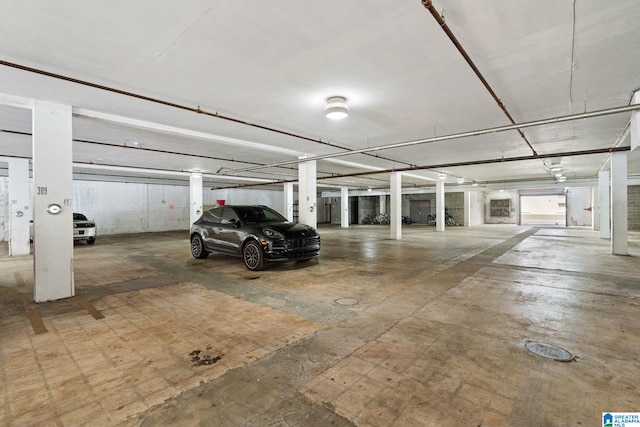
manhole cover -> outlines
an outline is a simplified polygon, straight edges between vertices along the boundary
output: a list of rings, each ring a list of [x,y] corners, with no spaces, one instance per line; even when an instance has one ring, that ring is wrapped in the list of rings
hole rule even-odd
[[[528,350],[537,355],[552,359],[558,361],[567,362],[571,361],[575,358],[571,353],[564,349],[560,347],[550,344],[541,342],[533,341],[526,341],[525,346]]]
[[[338,305],[349,306],[350,306],[358,304],[360,302],[356,299],[352,298],[340,298],[333,301]]]

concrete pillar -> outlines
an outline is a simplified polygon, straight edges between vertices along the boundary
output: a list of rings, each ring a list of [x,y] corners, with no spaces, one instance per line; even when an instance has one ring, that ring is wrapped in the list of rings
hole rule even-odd
[[[349,226],[350,215],[349,210],[349,206],[348,187],[341,187],[341,227],[348,228]]]
[[[390,177],[390,188],[391,192],[390,205],[390,235],[391,239],[398,240],[402,238],[402,188],[401,173],[393,172]]]
[[[600,222],[599,191],[599,187],[592,187],[591,196],[591,205],[592,209],[591,213],[592,225],[592,230],[596,231],[600,231]]]
[[[380,195],[379,198],[379,212],[380,214],[384,214],[386,211],[386,195]]]
[[[630,124],[630,145],[632,151],[637,149],[640,145],[640,111],[635,111],[631,113]],[[631,104],[640,104],[640,91],[637,91],[632,98]]]
[[[203,179],[201,173],[192,173],[190,177],[190,224],[192,224],[198,219],[199,219],[203,212]]]
[[[316,174],[316,161],[314,160],[300,163],[298,167],[299,179],[299,222],[313,227],[317,227],[317,197]]]
[[[464,210],[463,214],[464,218],[463,225],[466,227],[470,227],[471,223],[471,191],[466,190],[468,191],[464,191]]]
[[[30,247],[29,224],[32,218],[31,203],[29,199],[30,192],[29,171],[29,159],[8,159],[9,186],[9,256],[26,255],[30,253]]]
[[[617,255],[628,255],[628,221],[627,180],[627,152],[613,152],[611,158],[611,242],[612,254]]]
[[[284,195],[284,204],[283,209],[284,215],[288,221],[293,222],[294,220],[294,201],[293,197],[294,193],[293,188],[293,183],[284,183],[284,189],[283,187]]]
[[[72,161],[72,107],[36,100],[33,107],[33,172],[34,198],[33,202],[34,236],[34,301],[39,302],[60,299],[74,296],[73,249],[73,206],[72,202],[73,188]]]
[[[599,217],[599,237],[602,239],[609,239],[611,236],[610,213],[610,197],[609,180],[610,176],[609,171],[604,170],[599,172],[598,179],[598,187],[599,201],[598,205]]]
[[[436,184],[436,231],[441,232],[445,230],[445,189],[444,191],[445,186],[443,181],[437,181]]]

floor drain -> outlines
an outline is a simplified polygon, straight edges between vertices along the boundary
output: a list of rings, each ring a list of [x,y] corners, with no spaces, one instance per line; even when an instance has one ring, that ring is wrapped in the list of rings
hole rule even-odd
[[[571,353],[564,349],[560,347],[550,344],[541,342],[533,341],[526,341],[525,346],[528,350],[537,355],[552,359],[558,361],[564,362],[568,362],[573,361],[574,357]]]
[[[340,298],[335,300],[334,299],[334,303],[338,305],[349,306],[357,305],[360,302],[356,299],[352,298]]]

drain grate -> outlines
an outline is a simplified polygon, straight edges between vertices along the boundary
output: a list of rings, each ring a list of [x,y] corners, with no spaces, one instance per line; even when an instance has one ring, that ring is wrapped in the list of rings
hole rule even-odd
[[[566,350],[560,347],[551,344],[535,341],[525,341],[525,348],[526,348],[533,353],[540,356],[563,362],[569,362],[574,360],[574,356]]]
[[[357,299],[353,298],[340,298],[335,300],[334,299],[334,303],[338,305],[349,306],[357,305],[359,302]]]

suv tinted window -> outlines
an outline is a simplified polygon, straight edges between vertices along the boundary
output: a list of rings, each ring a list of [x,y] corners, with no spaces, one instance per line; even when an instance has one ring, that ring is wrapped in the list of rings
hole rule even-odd
[[[222,208],[218,207],[218,208],[211,209],[205,212],[202,217],[203,221],[211,223],[220,223],[222,215]]]
[[[275,211],[271,210],[271,209],[259,206],[252,206],[246,207],[236,208],[237,213],[242,221],[245,223],[266,222],[283,222],[287,220]]]
[[[221,223],[226,224],[234,223],[239,221],[239,218],[235,211],[231,208],[226,207],[228,208],[224,208]]]

